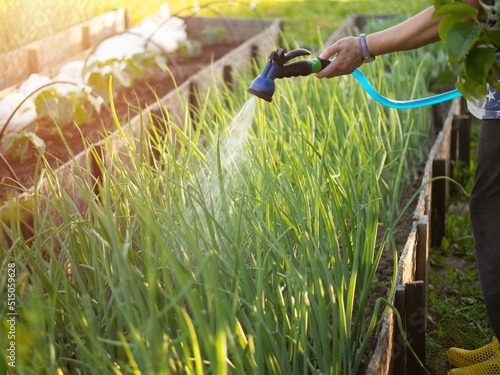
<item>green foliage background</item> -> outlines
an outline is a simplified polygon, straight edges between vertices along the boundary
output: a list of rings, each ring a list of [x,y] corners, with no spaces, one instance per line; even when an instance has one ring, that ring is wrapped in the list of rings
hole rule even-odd
[[[495,58],[495,51],[500,45],[500,28],[496,25],[490,28],[484,27],[485,23],[481,19],[477,10],[463,1],[435,0],[434,5],[436,9],[434,17],[444,16],[440,22],[439,31],[440,37],[445,43],[451,70],[458,78],[456,86],[466,99],[481,98],[487,94],[487,83],[499,90],[500,86],[495,75],[500,73],[500,65]],[[493,12],[500,10],[500,5],[490,6],[482,4],[485,15],[486,25],[491,18]]]

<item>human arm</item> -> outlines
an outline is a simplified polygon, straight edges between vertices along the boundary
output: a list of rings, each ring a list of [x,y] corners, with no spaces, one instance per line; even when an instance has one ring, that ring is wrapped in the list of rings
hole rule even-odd
[[[435,8],[431,6],[416,15],[397,25],[387,29],[366,36],[366,43],[371,54],[376,56],[397,51],[412,50],[434,42],[439,41],[439,23],[442,17],[431,18]],[[363,57],[359,37],[352,36],[341,39],[332,45],[326,48],[319,56],[320,59],[326,59],[336,55],[331,64],[321,71],[315,74],[317,78],[330,78],[351,73],[362,64]],[[478,0],[467,0],[466,2],[478,9],[481,7]]]

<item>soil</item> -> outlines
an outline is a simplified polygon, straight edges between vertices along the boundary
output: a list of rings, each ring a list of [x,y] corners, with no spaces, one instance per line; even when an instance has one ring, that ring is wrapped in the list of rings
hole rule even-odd
[[[130,117],[135,116],[134,105],[145,109],[146,104],[153,103],[174,89],[175,85],[170,73],[157,70],[148,75],[148,77],[135,80],[133,87],[121,90],[114,100],[116,112],[119,119],[126,118],[130,113]],[[79,127],[68,125],[62,128],[64,138],[74,156],[84,150],[87,144],[92,144],[103,138],[104,131],[114,132],[115,128],[113,117],[103,108],[100,115],[95,112],[90,115],[88,121]],[[172,56],[178,64],[184,78],[188,78],[205,66],[220,58],[238,45],[234,43],[228,43],[211,46],[204,45],[202,51],[198,56],[189,58],[178,52]],[[70,153],[58,132],[54,132],[56,126],[52,123],[47,121],[41,124],[36,134],[45,141],[46,147],[44,155],[51,167],[55,169],[70,160]],[[18,184],[27,189],[32,186],[39,156],[37,149],[31,148],[22,163],[18,156],[14,156],[2,150],[2,154],[13,169],[18,178]],[[0,202],[4,201],[9,193],[15,194],[19,193],[19,188],[15,187],[16,183],[7,166],[0,160]],[[176,85],[181,83],[178,79]],[[175,70],[172,71],[175,77]]]

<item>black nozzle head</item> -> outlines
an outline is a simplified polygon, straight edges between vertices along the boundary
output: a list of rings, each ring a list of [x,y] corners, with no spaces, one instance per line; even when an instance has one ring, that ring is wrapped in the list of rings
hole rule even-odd
[[[247,90],[250,94],[254,95],[269,102],[272,102],[272,97],[273,95],[267,92],[257,88],[250,86]]]

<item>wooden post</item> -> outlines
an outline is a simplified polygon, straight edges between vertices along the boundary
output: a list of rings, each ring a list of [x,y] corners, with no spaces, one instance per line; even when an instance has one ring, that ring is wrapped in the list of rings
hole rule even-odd
[[[460,114],[464,114],[465,115],[470,113],[468,109],[467,101],[462,95],[460,98]]]
[[[399,327],[398,321],[396,316],[394,316],[393,325],[394,326],[393,333],[394,331],[392,350],[392,359],[393,363],[392,368],[392,373],[395,375],[404,375],[406,372],[406,344],[403,338],[402,333]],[[406,310],[405,287],[406,286],[401,284],[396,286],[394,301],[394,305],[400,316],[403,330],[406,333]]]
[[[36,49],[29,49],[28,52],[28,66],[29,74],[33,74],[39,72],[38,53]]]
[[[103,176],[102,171],[100,167],[100,163],[104,160],[103,156],[104,152],[102,145],[94,145],[92,152],[89,153],[90,158],[89,162],[90,166],[89,171],[91,175],[94,179],[93,191],[97,198],[99,195],[99,184],[102,184],[102,180]]]
[[[431,245],[439,245],[444,234],[445,226],[446,193],[446,180],[440,179],[432,182],[431,193]],[[433,160],[432,167],[432,178],[447,175],[446,170],[446,159],[437,158]]]
[[[132,25],[131,19],[130,10],[129,8],[124,8],[124,28],[125,30],[130,28]]]
[[[223,70],[223,79],[225,84],[226,84],[230,91],[233,91],[234,87],[233,83],[232,70],[232,66],[230,65],[224,65]]]
[[[425,294],[424,283],[423,281],[416,281],[405,284],[406,328],[406,330],[408,341],[421,363],[425,365],[425,321],[426,317],[424,305]],[[419,363],[417,359],[408,347],[407,350],[407,375],[425,375],[425,370]]]
[[[257,45],[252,45],[251,48],[251,57],[250,55],[251,67],[252,75],[255,77],[260,74],[258,67],[259,66],[258,61],[257,62],[259,52],[258,47]]]
[[[432,105],[432,124],[434,128],[436,135],[440,132],[443,127],[443,111],[441,103],[436,104]]]
[[[429,266],[430,268],[429,254],[428,215],[423,215],[418,218],[417,231],[416,258],[416,272],[415,279],[420,280],[424,282],[424,311],[427,311],[428,286],[429,284]],[[426,330],[426,320],[424,320]]]
[[[82,33],[81,46],[83,52],[91,47],[90,29],[88,25],[84,25],[83,27],[82,25]]]
[[[458,157],[458,116],[459,115],[455,114],[453,116],[451,132],[450,147],[450,176],[453,177],[454,175],[454,167]]]
[[[468,167],[470,164],[470,142],[471,122],[470,115],[462,115],[457,118],[458,124],[458,158],[464,166]]]
[[[428,240],[428,215],[423,215],[418,218],[417,231],[416,263],[416,271],[415,280],[421,280],[427,283],[428,273],[428,251],[429,247]]]
[[[198,91],[198,82],[194,80],[192,80],[189,84],[188,104],[190,117],[193,120],[195,120],[195,111],[198,107],[198,103],[199,104],[197,95]],[[195,128],[196,121],[194,121],[193,125]]]

